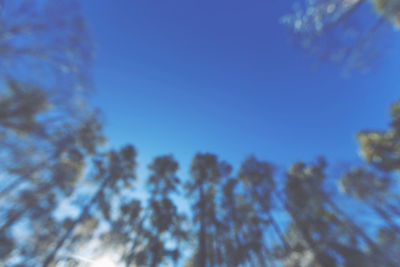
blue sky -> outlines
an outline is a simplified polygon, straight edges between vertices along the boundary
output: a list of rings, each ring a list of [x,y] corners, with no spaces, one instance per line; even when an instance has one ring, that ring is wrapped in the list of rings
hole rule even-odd
[[[252,154],[280,165],[287,165],[296,160],[312,161],[317,155],[326,155],[329,161],[356,160],[358,156],[355,135],[358,130],[368,128],[385,128],[388,124],[389,107],[399,96],[399,84],[398,66],[393,57],[388,57],[378,70],[367,75],[355,73],[349,78],[344,78],[339,67],[328,64],[317,65],[292,43],[288,32],[279,22],[279,18],[290,11],[290,5],[277,1],[253,0],[247,1],[173,0],[169,1],[119,0],[107,1],[85,0],[83,5],[96,45],[96,61],[94,67],[94,75],[97,91],[92,98],[92,102],[103,110],[106,120],[106,133],[112,146],[132,143],[138,148],[141,171],[156,155],[173,154],[179,161],[183,169],[187,169],[195,152],[213,152],[236,166],[245,157]]]

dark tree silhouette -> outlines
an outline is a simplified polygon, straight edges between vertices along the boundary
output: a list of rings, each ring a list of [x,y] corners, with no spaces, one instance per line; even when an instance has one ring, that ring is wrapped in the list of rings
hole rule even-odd
[[[194,200],[193,209],[194,214],[192,219],[199,229],[196,235],[198,244],[194,257],[193,266],[203,267],[217,264],[221,261],[222,255],[218,240],[222,224],[217,216],[216,210],[217,204],[217,196],[221,183],[221,179],[226,177],[230,171],[225,169],[227,167],[223,162],[219,162],[216,156],[212,154],[202,154],[198,153],[194,158],[192,162],[191,169],[192,180],[188,181],[186,186],[188,195]]]

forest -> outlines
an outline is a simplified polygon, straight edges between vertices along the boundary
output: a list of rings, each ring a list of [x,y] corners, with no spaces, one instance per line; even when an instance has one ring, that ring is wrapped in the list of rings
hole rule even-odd
[[[224,155],[202,152],[191,156],[191,166],[180,166],[173,153],[155,157],[148,166],[148,177],[142,177],[137,173],[138,153],[134,143],[112,148],[108,145],[103,123],[105,115],[88,100],[96,92],[91,71],[94,60],[94,43],[79,2],[74,0],[0,0],[0,261],[0,266],[98,266],[187,266],[200,267],[223,266],[352,267],[400,266],[400,197],[399,182],[400,160],[400,101],[393,100],[385,129],[360,129],[356,134],[362,164],[349,164],[335,173],[328,167],[334,163],[321,156],[312,161],[297,161],[284,168],[255,156],[244,156],[241,165],[235,167],[224,159]],[[400,26],[400,2],[396,0],[308,0],[288,11],[282,18],[281,25],[298,49],[317,61],[329,62],[347,73],[366,72],[379,67],[379,59],[385,56],[381,48],[385,43],[379,37]],[[181,167],[190,168],[189,174],[177,175]],[[366,23],[352,23],[356,20]]]

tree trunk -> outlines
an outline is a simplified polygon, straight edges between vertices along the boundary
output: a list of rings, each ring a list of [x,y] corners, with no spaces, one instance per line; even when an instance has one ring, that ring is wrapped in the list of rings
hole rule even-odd
[[[63,246],[66,241],[70,236],[79,223],[83,221],[89,213],[90,209],[93,205],[98,199],[99,198],[110,179],[107,177],[102,183],[99,188],[95,195],[93,197],[89,202],[90,203],[86,204],[78,218],[73,221],[69,226],[64,234],[59,240],[56,244],[53,249],[43,262],[43,267],[47,267],[54,259],[59,249]]]
[[[377,205],[372,203],[371,204],[371,205],[375,212],[379,214],[379,215],[386,223],[390,228],[393,231],[398,234],[400,234],[400,229],[398,225],[394,222],[389,214],[383,209]]]
[[[310,235],[306,225],[302,221],[298,219],[293,209],[289,203],[283,199],[283,198],[278,191],[276,194],[279,200],[287,210],[293,221],[300,232],[304,240],[307,244],[308,248],[312,251],[315,257],[315,260],[320,267],[325,266],[324,261],[319,255],[320,255],[319,251],[317,249],[318,247],[314,240]]]
[[[355,224],[346,214],[339,209],[333,201],[327,197],[325,197],[325,201],[332,207],[335,212],[343,217],[350,225],[357,234],[360,235],[367,244],[370,249],[371,249],[373,254],[378,255],[380,260],[381,265],[383,261],[388,266],[393,266],[393,267],[398,265],[396,262],[391,259],[388,259],[385,255],[384,251],[377,245],[376,245],[374,241],[365,234],[362,229]]]
[[[270,211],[267,212],[268,220],[272,222],[271,223],[274,229],[274,230],[277,234],[285,248],[286,252],[292,251],[290,246],[286,240],[277,223],[273,217]]]
[[[206,267],[207,258],[206,237],[206,232],[205,211],[205,207],[206,209],[205,201],[203,184],[201,184],[200,187],[200,226],[199,247],[199,252],[198,259],[195,261],[199,263],[199,267]]]
[[[10,217],[7,221],[7,222],[2,225],[0,229],[0,235],[3,235],[10,226],[11,228],[12,224],[13,224],[22,217],[23,214],[29,210],[23,209],[21,209],[21,210],[11,216]]]

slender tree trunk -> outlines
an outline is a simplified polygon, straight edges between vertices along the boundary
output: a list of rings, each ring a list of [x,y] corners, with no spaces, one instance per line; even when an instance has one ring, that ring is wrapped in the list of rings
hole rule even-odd
[[[394,222],[389,214],[383,209],[377,205],[375,204],[371,204],[371,205],[376,213],[380,214],[379,215],[386,223],[390,228],[390,229],[398,234],[400,234],[400,229],[398,225]]]
[[[24,214],[29,212],[31,210],[27,207],[24,209],[22,209],[15,213],[16,214],[11,215],[7,222],[2,225],[0,229],[0,234],[2,234],[10,227],[21,218]],[[49,190],[50,185],[46,185],[41,188],[39,188],[37,192],[34,192],[39,195],[40,195],[48,190]],[[35,208],[35,205],[38,205],[37,201],[29,204],[34,206],[32,207]],[[43,216],[44,214],[40,215]]]
[[[220,266],[223,262],[224,261],[223,256],[221,252],[221,246],[223,246],[223,241],[221,241],[221,236],[222,238],[223,234],[221,230],[219,225],[217,225],[216,228],[216,235],[217,245],[216,250],[217,266]]]
[[[42,161],[41,163],[40,163],[34,167],[28,170],[22,174],[11,183],[4,188],[0,191],[0,199],[4,197],[8,194],[15,190],[20,185],[24,182],[28,181],[30,180],[29,175],[30,175],[38,170],[43,169],[45,165]],[[50,186],[44,186],[47,188]]]
[[[283,198],[278,191],[276,194],[278,199],[283,205],[287,210],[293,221],[300,232],[309,249],[312,250],[315,257],[315,260],[320,267],[326,266],[326,264],[324,264],[324,260],[319,256],[320,254],[318,250],[317,249],[318,247],[314,240],[310,235],[306,225],[302,221],[298,219],[295,213],[295,212],[289,203],[283,199]]]
[[[210,235],[208,239],[207,237],[207,241],[209,241],[207,248],[209,248],[209,250],[207,254],[209,258],[209,263],[210,267],[214,267],[215,263],[214,264],[215,260],[214,258],[215,256],[215,251],[217,248],[215,246],[215,231],[214,233],[214,237],[212,233]]]
[[[341,15],[339,16],[331,23],[326,27],[324,27],[323,32],[326,32],[332,28],[336,25],[343,21],[347,18],[364,3],[367,1],[365,0],[358,0],[358,2],[354,4],[345,12]]]
[[[374,241],[365,234],[363,230],[352,221],[349,217],[349,216],[339,209],[336,205],[330,198],[325,196],[325,201],[331,206],[334,211],[345,219],[350,225],[353,230],[359,235],[360,235],[367,244],[374,254],[379,256],[380,262],[381,265],[383,261],[388,266],[395,266],[399,265],[392,259],[388,259],[385,255],[385,252],[377,245],[376,245]]]
[[[160,247],[159,249],[158,244],[156,244],[155,251],[152,252],[152,258],[151,267],[156,267],[158,262],[159,252],[160,254]],[[157,239],[159,236],[159,232],[157,229],[156,233]],[[157,243],[157,240],[156,241]]]
[[[10,216],[10,218],[1,226],[0,231],[0,235],[3,235],[9,227],[10,227],[17,221],[21,218],[24,213],[28,211],[29,210],[23,209],[21,209],[16,213]]]
[[[347,18],[355,11],[364,3],[367,1],[365,0],[360,0],[352,6],[345,12],[341,15],[339,16],[333,21],[322,28],[322,30],[311,39],[311,42],[315,42],[316,41],[324,34],[325,34],[337,25],[343,21]]]
[[[232,205],[231,215],[233,222],[233,234],[235,241],[236,245],[234,246],[233,265],[232,267],[236,267],[239,266],[240,259],[238,258],[241,247],[241,241],[240,241],[238,233],[239,229],[237,218],[236,203],[234,195],[231,199]]]
[[[152,267],[156,267],[157,265],[157,260],[159,252],[158,251],[159,249],[157,248],[156,250],[152,252],[152,261],[150,266]]]
[[[268,259],[264,254],[262,249],[261,251],[259,251],[256,255],[257,260],[258,264],[258,266],[263,267],[268,267],[270,266],[268,262],[270,261]],[[264,248],[267,250],[268,250],[268,248]]]
[[[142,236],[143,228],[143,223],[146,217],[145,215],[142,220],[141,220],[139,224],[139,228],[136,234],[136,236],[132,246],[130,250],[131,251],[128,255],[126,259],[125,266],[128,267],[130,266],[133,261],[135,255],[134,251],[137,246],[139,243],[140,237]]]
[[[201,184],[200,187],[200,226],[199,247],[199,253],[197,262],[199,263],[199,267],[206,267],[207,258],[206,237],[206,232],[205,211],[206,205],[205,201],[203,184]]]
[[[345,50],[345,54],[347,58],[353,51],[354,51],[360,48],[368,39],[374,31],[375,32],[385,21],[385,19],[382,15],[375,23],[374,25],[369,28],[369,30],[364,33],[349,47]]]
[[[400,209],[394,205],[388,203],[387,205],[392,213],[398,216],[400,216]]]
[[[277,223],[272,215],[270,211],[267,212],[268,220],[272,222],[271,223],[274,229],[274,230],[277,234],[285,248],[286,252],[292,251],[290,246],[286,240]]]
[[[7,186],[3,189],[1,190],[0,195],[0,199],[7,195],[8,194],[21,184],[26,180],[25,177],[19,177],[13,182]]]
[[[54,260],[56,255],[58,251],[64,244],[70,236],[79,223],[83,221],[89,213],[90,209],[93,205],[98,199],[101,195],[110,179],[107,177],[102,183],[96,193],[89,202],[83,209],[78,218],[73,221],[69,226],[63,236],[61,237],[52,250],[48,255],[43,262],[43,267],[47,267]]]
[[[356,233],[361,236],[368,245],[369,247],[373,249],[377,248],[377,247],[373,240],[368,237],[361,228],[360,228],[355,224],[353,222],[349,217],[349,216],[339,209],[333,201],[332,201],[327,197],[325,197],[325,201],[331,206],[334,211],[345,219],[351,226]]]

